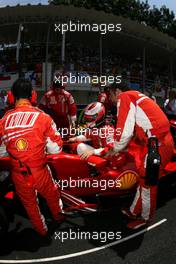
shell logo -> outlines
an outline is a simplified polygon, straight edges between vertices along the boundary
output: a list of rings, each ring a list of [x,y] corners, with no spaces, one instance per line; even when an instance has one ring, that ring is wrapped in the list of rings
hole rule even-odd
[[[135,171],[130,170],[123,172],[120,176],[119,174],[118,181],[120,180],[120,186],[121,184],[120,190],[127,190],[132,188],[137,183],[139,176]]]
[[[16,147],[18,151],[25,151],[27,149],[28,145],[27,141],[24,139],[18,139],[16,142]]]

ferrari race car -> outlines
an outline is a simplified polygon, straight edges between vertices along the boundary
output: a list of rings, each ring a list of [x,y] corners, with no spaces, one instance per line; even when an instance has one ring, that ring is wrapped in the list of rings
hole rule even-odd
[[[134,158],[126,152],[119,153],[117,156],[118,163],[116,163],[116,167],[109,166],[109,160],[96,156],[92,156],[85,160],[81,160],[77,154],[72,154],[74,145],[66,141],[64,144],[63,152],[59,154],[47,155],[48,164],[52,171],[55,182],[60,190],[63,203],[64,203],[64,213],[71,213],[80,210],[91,212],[97,211],[99,204],[99,197],[115,196],[120,197],[134,192],[138,182],[139,178],[134,162]],[[0,233],[8,230],[8,220],[5,212],[3,206],[5,200],[13,199],[15,192],[12,188],[12,184],[9,177],[4,173],[8,171],[10,172],[10,164],[9,157],[2,157],[0,160],[0,168],[1,172],[0,183]],[[166,165],[162,178],[176,171],[176,162],[172,161]],[[97,198],[92,201],[91,199],[86,199],[94,197]]]

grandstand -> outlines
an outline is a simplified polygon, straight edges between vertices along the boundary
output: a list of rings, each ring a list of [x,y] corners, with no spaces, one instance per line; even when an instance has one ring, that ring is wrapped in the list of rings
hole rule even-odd
[[[123,17],[92,10],[70,6],[61,6],[46,5],[48,1],[33,1],[35,5],[29,5],[27,1],[9,1],[9,4],[14,6],[6,6],[6,1],[1,1],[0,18],[0,51],[1,55],[0,64],[0,89],[9,89],[13,81],[18,76],[19,66],[16,62],[17,37],[20,23],[24,26],[23,38],[24,45],[24,49],[19,52],[22,54],[22,66],[23,70],[32,80],[37,89],[42,92],[49,87],[54,72],[63,68],[76,74],[80,73],[88,75],[112,74],[121,75],[128,80],[130,86],[136,89],[154,89],[158,92],[169,87],[176,87],[176,40],[169,36],[147,26]],[[66,32],[64,46],[65,47],[64,60],[63,57],[63,37],[61,33],[55,32],[54,24],[63,23],[67,22],[68,18],[73,21],[79,21],[83,23],[104,23],[123,24],[121,33],[113,32],[103,35],[93,32]],[[90,102],[97,92],[99,87],[92,85],[76,85],[69,85],[68,89],[72,89],[77,102],[86,103]],[[36,72],[38,77],[36,82]]]

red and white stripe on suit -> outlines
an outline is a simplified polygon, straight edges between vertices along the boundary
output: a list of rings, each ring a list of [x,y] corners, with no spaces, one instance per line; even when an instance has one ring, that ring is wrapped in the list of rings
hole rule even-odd
[[[170,131],[170,127],[169,122],[167,118],[160,108],[153,100],[141,93],[137,91],[127,91],[119,94],[117,102],[117,121],[116,130],[121,133],[116,133],[115,143],[114,150],[117,152],[122,150],[128,146],[128,151],[134,156],[136,163],[137,168],[141,177],[140,183],[137,190],[135,198],[130,208],[131,212],[135,214],[140,214],[146,220],[150,219],[153,215],[156,207],[157,186],[146,186],[143,177],[145,176],[145,172],[147,152],[147,146],[148,138],[152,136],[157,136],[159,143],[159,150],[161,157],[162,162],[161,167],[161,171],[172,157],[174,145],[172,137]],[[133,144],[134,140],[137,147],[134,149]]]

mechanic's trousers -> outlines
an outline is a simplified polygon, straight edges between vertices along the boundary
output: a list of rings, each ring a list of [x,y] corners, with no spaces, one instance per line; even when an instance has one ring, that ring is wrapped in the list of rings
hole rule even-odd
[[[156,209],[157,191],[157,186],[147,186],[145,185],[145,181],[143,178],[145,175],[145,167],[147,151],[147,147],[144,151],[144,147],[140,146],[142,147],[139,147],[139,153],[133,157],[138,158],[137,165],[139,173],[141,177],[134,200],[130,208],[131,213],[137,215],[141,215],[142,218],[147,221],[153,218]],[[160,173],[160,177],[162,174],[162,172],[166,165],[171,159],[173,154],[174,145],[172,137],[170,133],[168,133],[164,138],[158,139],[159,143],[159,151],[161,158]],[[141,164],[139,167],[139,160],[141,160]]]
[[[57,187],[54,183],[50,170],[48,166],[42,168],[31,168],[31,174],[24,175],[20,172],[19,168],[13,168],[12,173],[12,178],[15,185],[16,191],[23,204],[32,223],[36,231],[42,235],[46,235],[48,229],[45,223],[45,220],[39,209],[37,197],[37,192],[41,194],[46,200],[48,206],[55,220],[59,220],[59,213],[61,209],[59,205],[60,195]]]

